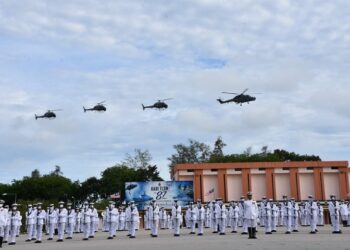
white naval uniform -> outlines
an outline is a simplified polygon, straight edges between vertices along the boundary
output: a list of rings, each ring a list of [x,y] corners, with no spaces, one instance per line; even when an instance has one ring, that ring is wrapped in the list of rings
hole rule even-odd
[[[318,208],[318,220],[317,225],[319,226],[323,226],[324,224],[324,211],[323,206],[319,205]]]
[[[25,215],[26,217],[26,223],[27,237],[27,241],[33,240],[31,239],[35,237],[33,234],[34,228],[36,223],[35,222],[34,210],[35,209],[32,208],[28,209]]]
[[[57,222],[57,210],[53,209],[55,208],[50,208],[47,214],[47,218],[48,222],[47,222],[49,229],[49,239],[53,239],[55,229]]]
[[[182,223],[182,217],[181,210],[181,206],[173,206],[172,209],[172,214],[171,212],[172,218],[172,222],[175,236],[176,235],[180,235],[180,226]]]
[[[265,234],[266,233],[271,233],[272,229],[271,224],[271,220],[272,210],[271,203],[267,201],[262,203],[261,202],[262,216],[262,221],[264,221]]]
[[[228,212],[226,208],[225,204],[221,204],[216,207],[216,213],[218,226],[220,234],[225,234],[226,227],[226,223],[227,215]]]
[[[18,228],[20,225],[21,216],[19,211],[11,211],[10,214],[11,223],[10,226],[10,243],[15,243],[16,241],[16,237],[18,230]]]
[[[130,231],[131,237],[135,237],[135,233],[136,231],[137,225],[139,222],[139,214],[138,210],[136,206],[135,206],[132,208],[131,206],[130,211],[131,218],[130,221],[130,228],[131,226]]]
[[[245,200],[244,203],[244,218],[247,222],[247,226],[250,227],[255,228],[257,225],[258,211],[258,207],[256,201],[252,200]]]
[[[211,226],[211,219],[212,221],[211,216],[211,212],[209,207],[208,206],[205,210],[205,228],[210,228]]]
[[[89,237],[92,238],[94,237],[95,233],[96,230],[98,229],[96,225],[97,225],[98,219],[98,213],[96,208],[90,208],[90,221],[91,219],[90,226],[90,232]]]
[[[74,237],[73,236],[76,220],[76,214],[74,209],[69,209],[67,212],[67,226],[66,230],[67,232],[67,236],[70,238]]]
[[[292,209],[291,202],[287,201],[283,201],[281,208],[283,215],[283,223],[286,228],[286,232],[291,232],[292,228]]]
[[[85,240],[89,238],[90,233],[91,219],[91,209],[88,207],[84,207],[82,213],[82,222],[84,237]]]
[[[339,211],[340,209],[339,202],[335,200],[331,200],[333,201],[329,201],[328,208],[330,215],[331,219],[331,223],[333,230],[333,232],[339,232],[340,230],[340,215]]]
[[[278,221],[279,213],[279,209],[277,205],[275,204],[270,205],[272,206],[271,211],[271,232],[276,232],[277,230]]]
[[[299,217],[299,205],[295,202],[292,201],[291,204],[291,226],[293,231],[296,232],[298,231]]]
[[[309,220],[310,224],[311,231],[312,233],[316,233],[317,227],[317,216],[318,212],[317,203],[314,201],[307,201],[305,206],[308,213]]]
[[[239,210],[238,206],[234,205],[232,206],[230,206],[229,211],[230,224],[232,231],[233,232],[237,232],[238,222],[239,214]]]
[[[58,222],[57,220],[58,226],[58,240],[63,240],[65,231],[65,229],[67,221],[67,212],[66,208],[59,208],[58,211]]]
[[[37,241],[40,241],[41,243],[42,239],[43,227],[45,223],[46,217],[46,211],[42,209],[40,210],[38,209],[36,213],[36,233],[37,233],[36,237]]]
[[[151,229],[151,234],[152,236],[156,236],[158,235],[159,219],[159,207],[158,205],[152,206],[154,205],[150,205],[148,209],[148,213],[149,225]]]
[[[198,230],[198,235],[202,235],[203,233],[204,224],[205,218],[205,210],[203,206],[201,205],[200,204],[197,208],[197,214],[196,218],[197,216]]]
[[[114,207],[112,207],[105,211],[106,215],[107,228],[109,229],[109,237],[112,238],[116,235],[116,232],[119,219],[119,210]]]
[[[195,233],[195,229],[197,218],[198,211],[196,206],[195,208],[194,204],[191,208],[191,205],[188,209],[188,216],[189,216],[188,220],[192,235],[193,234]]]

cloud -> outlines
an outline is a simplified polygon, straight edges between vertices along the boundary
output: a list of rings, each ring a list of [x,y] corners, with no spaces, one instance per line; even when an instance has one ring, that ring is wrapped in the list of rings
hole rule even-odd
[[[319,154],[325,159],[347,159],[350,148],[348,128],[350,124],[348,102],[350,90],[347,82],[349,78],[349,7],[344,1],[323,2],[279,1],[260,2],[247,0],[238,2],[202,0],[192,1],[174,1],[165,5],[163,1],[106,1],[102,5],[98,0],[56,2],[39,0],[37,1],[0,1],[0,14],[0,114],[2,118],[0,134],[0,170],[12,169],[1,181],[6,182],[30,173],[35,167],[46,173],[57,163],[70,178],[82,180],[121,160],[135,148],[149,149],[164,178],[168,178],[167,159],[174,152],[172,145],[185,142],[190,138],[212,144],[220,134],[227,144],[226,153],[240,152],[251,145],[255,151],[267,144],[270,148],[281,147],[303,153]],[[217,98],[230,98],[221,91],[240,92],[248,87],[248,93],[257,97],[255,102],[241,106],[233,104],[219,105]],[[142,111],[141,103],[148,105],[165,98],[174,98],[168,101],[169,109],[161,112],[154,110]],[[63,109],[54,121],[34,120],[34,114],[57,108]],[[107,113],[82,113],[82,106],[91,106],[106,99]]]

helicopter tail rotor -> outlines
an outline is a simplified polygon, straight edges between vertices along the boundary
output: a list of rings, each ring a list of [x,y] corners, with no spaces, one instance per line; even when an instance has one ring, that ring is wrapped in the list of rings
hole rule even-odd
[[[35,113],[35,118],[37,121],[38,117]]]
[[[145,107],[142,103],[142,107],[144,111],[145,109]]]
[[[219,98],[219,99],[216,100],[221,104],[225,103]]]
[[[87,109],[83,106],[83,109],[85,113]]]

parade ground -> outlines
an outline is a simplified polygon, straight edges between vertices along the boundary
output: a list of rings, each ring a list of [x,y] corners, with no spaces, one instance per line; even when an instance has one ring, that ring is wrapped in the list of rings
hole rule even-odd
[[[278,249],[278,250],[325,249],[350,250],[350,228],[343,229],[343,234],[331,234],[331,229],[329,226],[319,227],[319,233],[314,235],[308,233],[309,227],[300,227],[299,233],[294,233],[290,235],[284,234],[284,228],[279,227],[278,232],[272,235],[265,235],[263,228],[258,227],[259,231],[257,235],[258,239],[254,240],[249,240],[247,235],[236,234],[232,234],[228,232],[224,235],[213,234],[210,230],[206,230],[204,236],[190,235],[188,229],[182,229],[180,237],[173,237],[171,230],[160,230],[158,238],[150,238],[150,231],[141,230],[137,232],[135,239],[130,239],[126,236],[126,232],[119,232],[114,240],[107,240],[107,233],[98,232],[94,238],[87,241],[82,241],[82,234],[75,234],[73,240],[65,240],[64,242],[48,241],[44,238],[42,244],[37,244],[25,242],[25,235],[21,235],[17,240],[16,246],[9,246],[5,243],[3,248],[17,250],[17,249],[34,250],[54,250],[63,249],[106,250],[112,249],[125,250],[177,250],[181,249],[188,250],[209,250],[222,249],[226,250],[259,249],[265,250]]]

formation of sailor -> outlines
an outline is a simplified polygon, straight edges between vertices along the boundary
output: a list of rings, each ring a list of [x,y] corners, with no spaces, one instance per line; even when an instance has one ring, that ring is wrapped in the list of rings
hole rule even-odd
[[[148,223],[151,229],[151,237],[158,237],[159,220],[160,214],[160,209],[155,200],[152,200],[151,204],[152,205],[148,206]]]
[[[173,228],[175,237],[179,237],[180,235],[180,226],[181,226],[183,222],[183,218],[181,206],[179,205],[177,200],[174,200],[174,204],[172,207],[171,217],[172,221]]]

